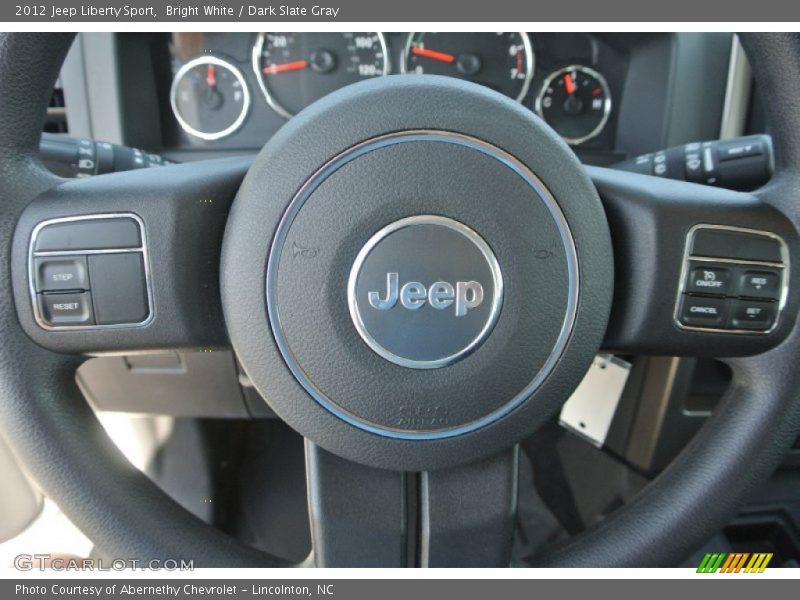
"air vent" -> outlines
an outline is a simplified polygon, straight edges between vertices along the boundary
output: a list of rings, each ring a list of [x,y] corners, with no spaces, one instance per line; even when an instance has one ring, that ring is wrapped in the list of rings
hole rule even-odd
[[[47,110],[46,120],[44,127],[44,131],[50,133],[68,133],[68,128],[67,123],[63,89],[59,81],[57,81],[52,94]]]

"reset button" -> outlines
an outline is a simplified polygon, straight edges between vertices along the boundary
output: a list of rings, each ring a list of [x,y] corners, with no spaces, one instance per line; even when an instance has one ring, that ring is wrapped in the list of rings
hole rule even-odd
[[[94,325],[94,319],[92,309],[91,295],[88,291],[81,293],[38,294],[38,298],[41,315],[46,324],[53,326],[74,325]]]

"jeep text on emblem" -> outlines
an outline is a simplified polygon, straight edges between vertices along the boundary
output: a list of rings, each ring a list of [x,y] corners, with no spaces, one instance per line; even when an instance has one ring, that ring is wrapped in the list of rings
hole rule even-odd
[[[410,310],[416,310],[421,308],[426,304],[435,309],[442,310],[447,308],[455,303],[455,316],[465,316],[469,310],[477,307],[483,302],[484,294],[483,286],[478,281],[458,281],[455,287],[450,283],[442,281],[437,281],[427,288],[420,282],[407,282],[398,290],[399,273],[395,272],[388,272],[386,278],[386,295],[382,299],[378,291],[369,291],[368,296],[369,304],[379,310],[388,310],[396,306],[398,299],[403,307]]]
[[[408,368],[427,369],[448,366],[467,356],[486,339],[497,321],[502,303],[503,283],[499,265],[490,247],[474,230],[463,224],[442,216],[422,215],[402,219],[383,228],[368,240],[355,259],[348,282],[348,308],[357,332],[370,349],[391,362]]]

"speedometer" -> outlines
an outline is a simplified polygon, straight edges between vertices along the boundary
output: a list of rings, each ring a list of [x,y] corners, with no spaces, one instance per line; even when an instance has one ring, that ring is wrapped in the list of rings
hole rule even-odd
[[[534,70],[534,55],[529,36],[524,32],[470,33],[445,32],[441,33],[411,33],[407,39],[402,66],[405,73],[446,75],[475,82],[496,90],[521,102],[529,90]]]
[[[281,116],[289,118],[313,102],[335,90],[358,81],[388,74],[390,65],[384,34],[371,32],[367,33],[332,32],[328,33],[261,33],[253,47],[252,60],[255,73],[267,103]]]

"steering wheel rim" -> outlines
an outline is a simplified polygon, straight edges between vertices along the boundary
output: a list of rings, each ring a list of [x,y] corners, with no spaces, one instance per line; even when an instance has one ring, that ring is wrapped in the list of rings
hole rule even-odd
[[[22,328],[15,310],[0,313],[0,333],[5,342],[0,350],[0,416],[5,434],[39,485],[100,548],[121,557],[145,559],[160,558],[193,559],[196,566],[289,566],[283,561],[245,546],[189,514],[128,463],[103,430],[75,384],[74,373],[81,359],[48,351],[33,342]],[[800,429],[800,383],[795,365],[800,351],[800,333],[794,323],[786,339],[776,348],[758,356],[727,360],[734,372],[733,383],[713,415],[679,457],[633,501],[536,564],[551,566],[654,566],[675,563],[717,530],[733,513],[749,492],[773,471]],[[0,194],[6,210],[0,225],[0,277],[8,297],[12,297],[12,248],[16,222],[31,199],[62,182],[45,171],[35,156],[49,95],[73,36],[11,33],[0,36],[0,170]],[[779,210],[798,228],[800,210],[792,201],[800,191],[800,113],[792,104],[800,94],[800,37],[794,34],[748,34],[741,37],[762,92],[774,102],[772,124],[776,155],[776,176],[754,196]]]

